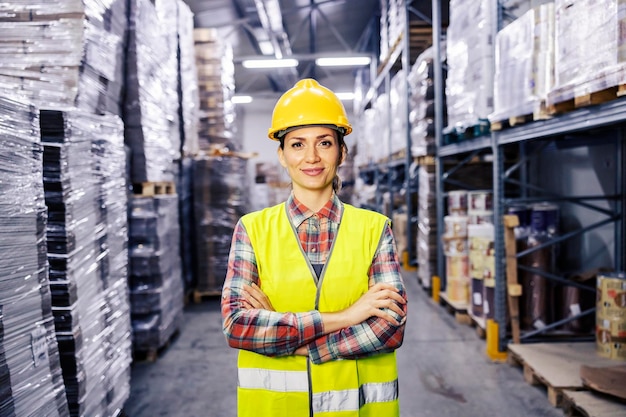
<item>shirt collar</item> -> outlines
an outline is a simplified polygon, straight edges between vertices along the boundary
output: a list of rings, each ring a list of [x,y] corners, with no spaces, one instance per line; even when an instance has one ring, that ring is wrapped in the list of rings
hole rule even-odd
[[[343,209],[343,204],[334,192],[332,196],[326,204],[316,213],[309,209],[297,200],[292,191],[286,203],[287,212],[293,224],[297,228],[306,220],[316,214],[320,218],[328,218],[331,222],[339,223]]]

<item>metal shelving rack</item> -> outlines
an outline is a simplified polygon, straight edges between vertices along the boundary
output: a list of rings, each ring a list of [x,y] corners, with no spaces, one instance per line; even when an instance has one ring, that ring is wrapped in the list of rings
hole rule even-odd
[[[415,254],[411,253],[411,243],[414,238],[412,231],[411,222],[417,221],[411,214],[413,210],[413,203],[411,199],[411,190],[418,184],[412,184],[410,176],[410,169],[412,161],[411,152],[411,139],[409,129],[409,103],[407,98],[406,106],[403,110],[406,142],[406,150],[404,159],[390,160],[377,163],[371,163],[361,170],[360,174],[371,175],[373,179],[372,183],[376,185],[376,201],[375,206],[367,208],[383,213],[391,217],[392,213],[385,213],[382,196],[385,192],[389,192],[391,201],[394,202],[394,193],[400,192],[403,187],[406,191],[406,201],[408,221],[406,235],[409,260],[414,258]],[[410,69],[409,18],[411,0],[406,1],[406,19],[402,35],[383,63],[379,64],[377,71],[372,71],[376,75],[360,106],[359,110],[360,114],[371,104],[381,91],[390,92],[392,72],[399,62],[400,67],[398,71],[403,70],[404,84],[408,85],[407,76]],[[387,156],[392,157],[391,148],[387,150]],[[387,128],[391,130],[391,119],[387,124]]]
[[[589,232],[607,224],[614,224],[614,270],[624,270],[624,249],[626,245],[626,224],[624,217],[626,206],[626,195],[624,191],[626,172],[626,157],[624,151],[626,139],[626,98],[591,107],[579,109],[548,120],[535,122],[525,125],[492,133],[494,148],[494,213],[498,218],[502,218],[506,205],[517,202],[532,202],[538,200],[567,201],[595,211],[605,217],[596,222],[553,239],[535,249],[557,244]],[[547,194],[539,187],[524,181],[526,175],[522,171],[519,180],[510,178],[516,168],[521,169],[534,156],[527,152],[527,145],[538,145],[558,139],[560,146],[568,147],[591,146],[612,143],[616,148],[613,156],[615,189],[613,194],[578,196],[568,196]],[[505,268],[504,229],[501,222],[496,222],[495,242],[496,258],[501,262],[496,262],[495,269],[496,273],[495,318],[500,324],[506,322],[506,285]],[[559,327],[568,322],[593,313],[595,309],[590,309],[568,319],[556,321],[541,329],[522,333],[520,342],[529,342],[541,340],[545,333]],[[517,145],[520,152],[519,162],[510,169],[504,170],[504,148]],[[555,284],[575,286],[583,290],[589,290],[589,288],[568,280],[561,276],[533,270]],[[499,349],[504,351],[509,340],[505,326],[499,326]],[[506,197],[506,185],[512,185],[519,188],[519,196],[515,198]],[[600,139],[597,133],[598,129],[613,130],[613,134]],[[612,201],[612,210],[595,205],[596,201]],[[576,137],[574,134],[587,133],[591,136],[596,135],[596,139]],[[518,258],[530,254],[528,250],[517,254]],[[529,193],[538,193],[538,197],[529,197]]]

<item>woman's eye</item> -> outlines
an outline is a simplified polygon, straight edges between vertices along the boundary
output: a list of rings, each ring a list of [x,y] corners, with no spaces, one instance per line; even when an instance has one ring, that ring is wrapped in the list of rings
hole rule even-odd
[[[321,146],[328,147],[332,146],[332,142],[330,141],[323,141],[319,144],[321,144]]]
[[[295,143],[292,143],[291,147],[294,148],[298,148],[303,146],[302,143],[298,142],[293,142]]]

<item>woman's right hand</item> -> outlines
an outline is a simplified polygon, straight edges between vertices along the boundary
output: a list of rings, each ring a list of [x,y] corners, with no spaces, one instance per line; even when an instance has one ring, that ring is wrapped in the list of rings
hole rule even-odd
[[[393,285],[384,283],[379,283],[374,285],[351,306],[343,311],[350,323],[350,326],[358,324],[374,316],[379,317],[395,325],[400,325],[400,322],[387,311],[384,309],[388,309],[396,313],[403,319],[406,313],[401,306],[406,304],[406,300]]]

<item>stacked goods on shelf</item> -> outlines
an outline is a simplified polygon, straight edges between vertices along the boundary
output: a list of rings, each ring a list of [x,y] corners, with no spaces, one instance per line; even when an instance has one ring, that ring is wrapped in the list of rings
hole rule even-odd
[[[626,274],[622,273],[612,273],[597,275],[596,328],[596,344],[598,355],[612,359],[626,360]]]
[[[535,272],[521,268],[519,280],[522,287],[522,294],[519,299],[520,305],[520,328],[524,330],[539,330],[553,321],[553,292],[550,284],[541,273],[555,274],[556,245],[549,245],[533,250],[557,236],[559,220],[559,207],[548,203],[538,203],[531,206],[530,215],[530,231],[526,240],[525,249],[534,251],[518,259],[518,265],[532,268]]]
[[[120,114],[120,98],[123,82],[123,54],[127,23],[127,2],[123,0],[112,0],[102,4],[80,0],[56,1],[43,0],[32,2],[9,2],[0,5],[0,27],[3,34],[3,41],[0,53],[0,89],[26,96],[34,103],[48,106],[73,105],[91,112]]]
[[[390,93],[382,93],[377,96],[372,105],[372,109],[374,110],[374,122],[375,130],[366,132],[380,132],[374,140],[375,144],[372,150],[373,162],[388,162],[391,155],[391,133],[389,127],[391,120],[390,97]]]
[[[39,113],[34,107],[12,99],[0,97],[0,111],[3,115],[0,122],[0,190],[3,197],[0,207],[0,233],[11,238],[2,240],[0,250],[0,416],[27,415],[69,416],[52,311],[46,252],[46,211],[42,178],[42,148],[39,142]]]
[[[120,171],[124,165],[121,161],[108,161],[108,157],[119,158],[123,155],[122,125],[117,115],[99,116],[77,110],[59,111],[42,109],[40,117],[41,136],[44,147],[43,166],[43,179],[48,216],[46,231],[52,306],[67,398],[71,416],[115,415],[130,393],[130,354],[128,342],[130,317],[128,313],[124,238],[126,213],[124,207],[125,182]]]
[[[446,285],[446,295],[449,301],[466,305],[469,300],[469,262],[467,242],[467,228],[468,224],[467,205],[467,191],[461,190],[448,191],[448,215],[444,217],[444,225],[445,229],[442,238],[443,250],[446,260],[446,275],[445,279]]]
[[[182,320],[184,297],[181,264],[179,252],[180,240],[178,221],[178,198],[175,192],[150,196],[135,196],[130,201],[129,215],[130,245],[129,257],[130,261],[129,281],[133,334],[133,351],[153,353],[165,345],[180,328]]]
[[[411,145],[411,153],[413,157],[428,155],[434,155],[436,151],[435,128],[434,66],[433,49],[432,46],[418,56],[410,71],[408,78],[408,84],[410,88],[409,103],[409,114]],[[443,125],[445,126],[447,122],[447,118],[444,105]],[[444,73],[444,90],[445,88],[445,71]]]
[[[200,120],[198,126],[200,151],[192,162],[195,247],[194,287],[197,294],[216,294],[220,292],[225,278],[231,239],[234,228],[240,216],[247,212],[247,204],[245,196],[247,189],[246,173],[247,169],[247,157],[240,153],[242,146],[242,139],[235,133],[235,109],[231,99],[234,93],[234,68],[232,48],[221,39],[216,29],[194,29],[196,67],[198,71],[198,77],[200,101]]]
[[[495,276],[494,251],[494,227],[492,223],[485,223],[481,224],[468,224],[469,267],[469,271],[471,280],[470,289],[470,314],[476,318],[483,319],[489,319],[494,317]]]
[[[181,257],[183,264],[183,279],[185,286],[185,291],[192,287],[193,281],[193,250],[192,243],[194,239],[193,205],[192,192],[192,176],[193,156],[198,154],[199,149],[198,138],[198,117],[199,108],[198,85],[198,76],[195,58],[194,33],[193,15],[189,8],[182,0],[178,0],[178,34],[179,50],[178,59],[180,107],[179,115],[181,128],[181,141],[182,145],[179,175],[176,186],[180,203]]]
[[[393,51],[402,37],[407,18],[406,13],[406,0],[380,0],[381,15],[380,20],[380,61],[385,61]]]
[[[494,239],[492,191],[482,190],[477,191],[469,191],[467,195],[468,201],[468,233],[470,290],[469,301],[469,310],[472,315],[478,318],[493,318],[494,308],[495,268],[494,259],[495,252]]]
[[[391,78],[389,96],[389,122],[379,126],[386,126],[391,123],[389,131],[390,153],[393,159],[405,157],[404,153],[410,151],[407,147],[407,116],[408,96],[407,75],[404,70],[400,70]]]
[[[423,287],[430,288],[431,284],[431,277],[436,274],[437,266],[437,251],[438,239],[437,222],[436,199],[436,177],[434,164],[423,164],[418,167],[418,181],[419,185],[417,218],[418,216],[417,233],[417,249],[418,277]]]
[[[626,72],[624,68],[626,57],[622,30],[626,16],[620,0],[603,0],[599,1],[583,0],[558,0],[554,2],[555,24],[555,57],[554,62],[555,82],[554,89],[548,93],[547,104],[552,106],[575,99],[575,105],[579,98],[583,99],[580,104],[594,104],[588,99],[584,99],[587,95],[624,84],[626,80]],[[615,98],[617,94],[613,92],[610,97]]]
[[[196,278],[195,287],[199,294],[216,294],[220,292],[226,275],[231,240],[235,225],[241,216],[247,212],[247,188],[246,184],[247,168],[247,160],[241,157],[233,156],[207,156],[194,159],[193,174],[194,181],[193,188],[194,201],[196,268],[195,273]]]
[[[145,182],[174,181],[177,174],[177,168],[174,162],[180,158],[180,143],[179,118],[177,44],[176,33],[166,30],[167,27],[177,27],[176,22],[165,16],[176,16],[175,3],[157,0],[156,5],[150,0],[132,0],[130,4],[129,23],[129,41],[127,53],[126,88],[126,98],[124,112],[125,134],[126,144],[130,147],[131,153],[130,179],[133,184]]]
[[[231,150],[241,150],[241,140],[235,134],[235,109],[232,99],[235,90],[234,81],[234,67],[232,47],[224,42],[216,29],[204,28],[194,29],[195,51],[195,57],[198,74],[199,108],[199,119],[198,126],[200,150],[209,151],[216,147],[225,147]]]
[[[450,13],[446,44],[446,52],[448,68],[446,84],[446,99],[448,123],[444,133],[450,131],[459,132],[459,135],[451,135],[450,138],[464,139],[463,132],[471,128],[481,127],[487,123],[487,116],[493,112],[493,78],[494,52],[492,36],[497,25],[495,8],[497,3],[490,0],[451,0],[449,7]],[[485,133],[480,129],[475,129],[475,133]]]
[[[554,3],[549,3],[530,10],[498,32],[495,43],[494,111],[489,117],[490,122],[498,122],[514,117],[533,115],[535,119],[545,117],[545,103],[548,92],[553,88],[554,74]]]

